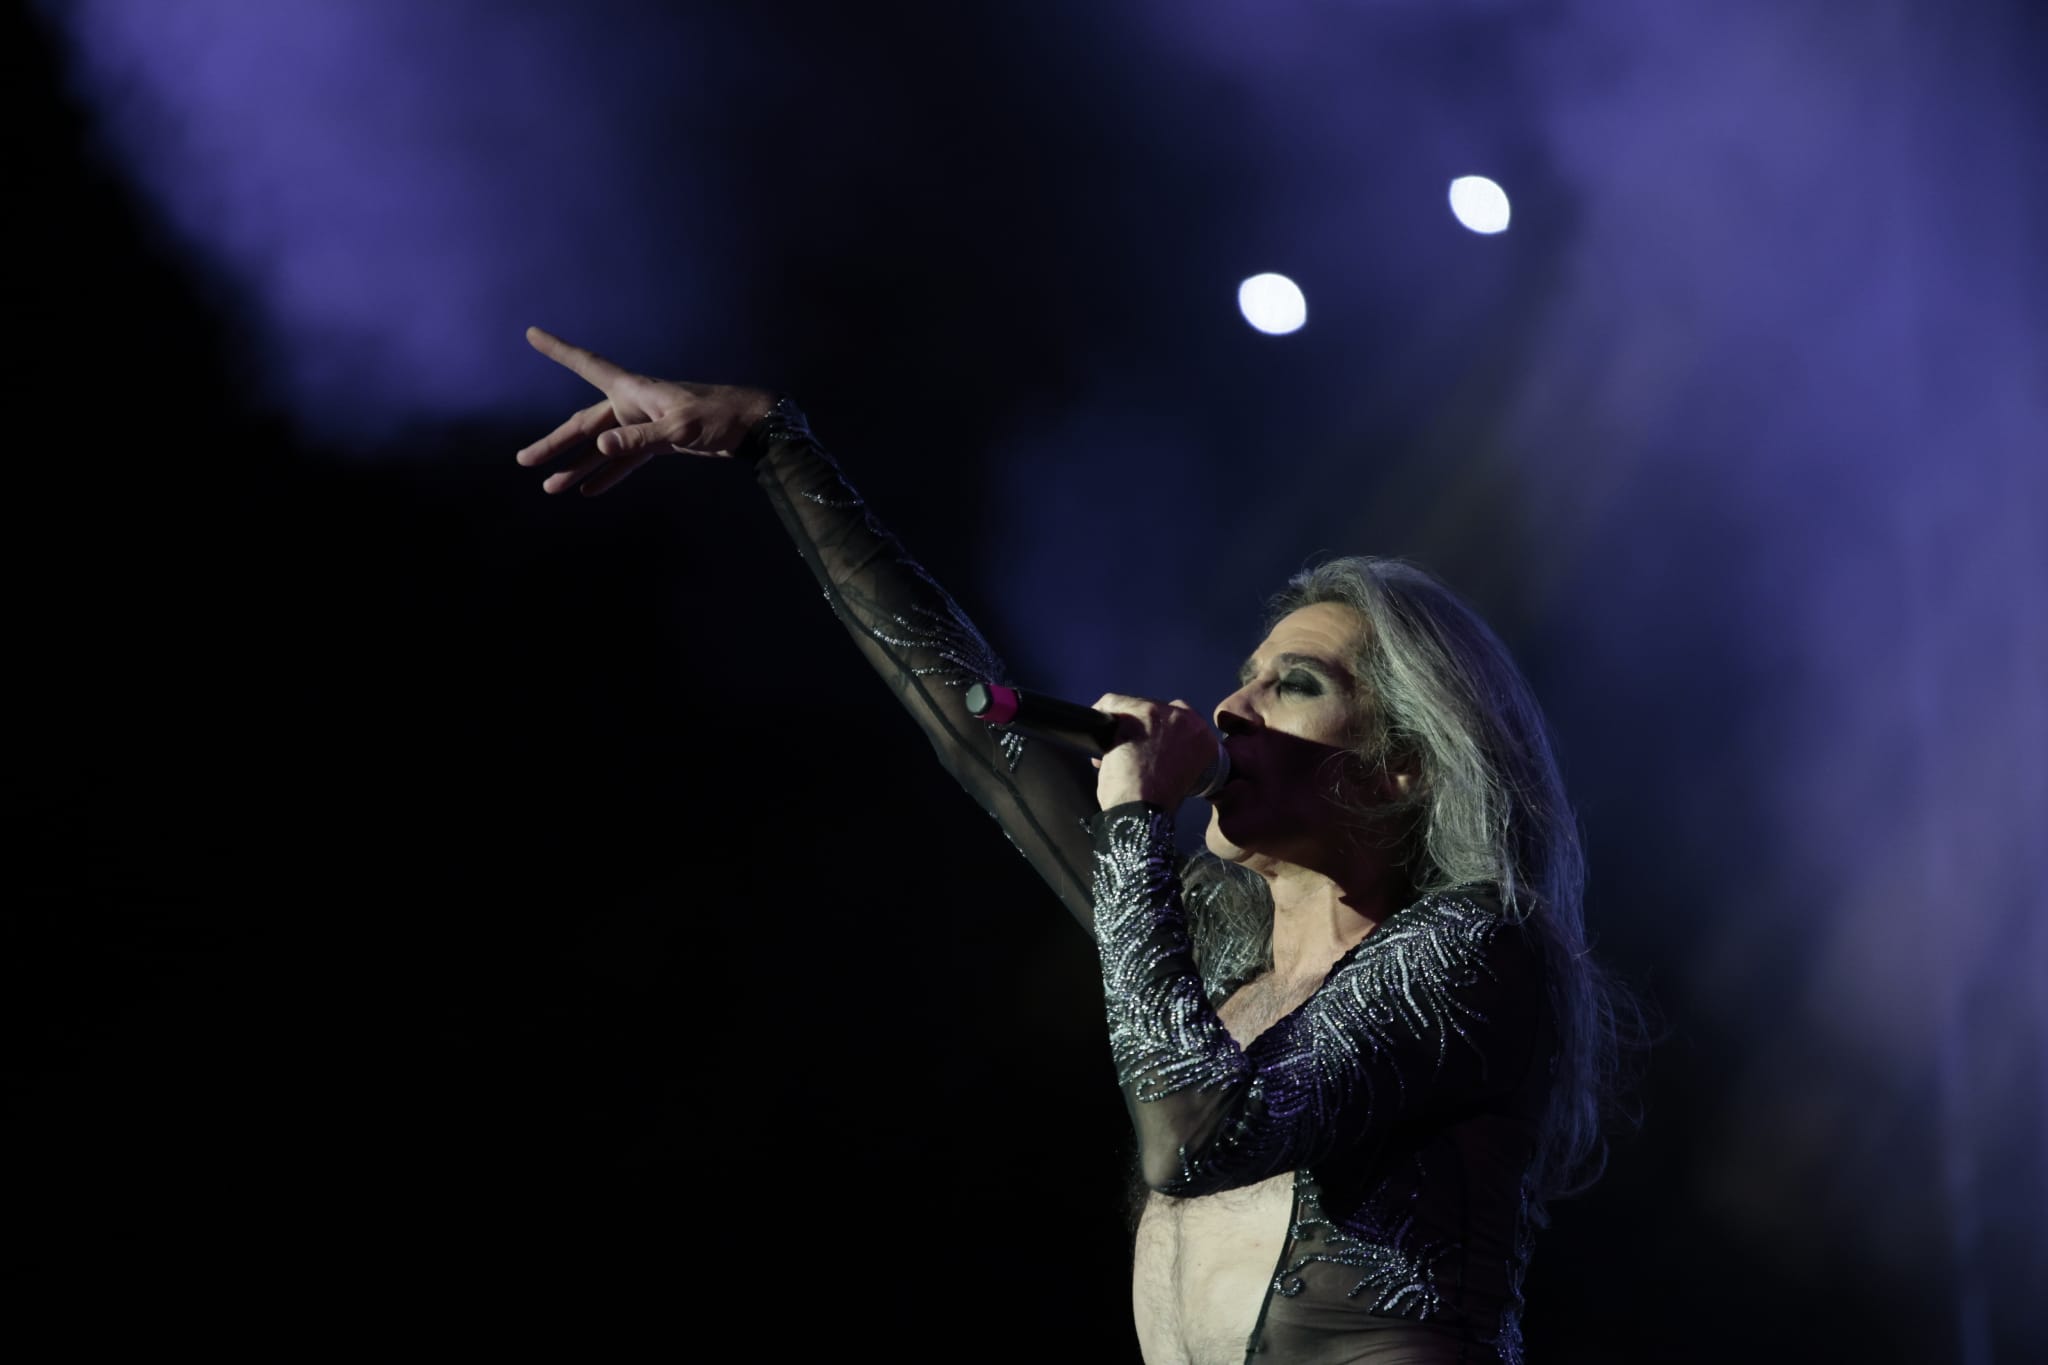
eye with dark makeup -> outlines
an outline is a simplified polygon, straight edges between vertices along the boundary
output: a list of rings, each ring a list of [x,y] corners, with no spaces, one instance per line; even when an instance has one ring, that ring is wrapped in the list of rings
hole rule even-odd
[[[1311,673],[1297,671],[1288,674],[1281,679],[1279,686],[1282,692],[1290,692],[1305,696],[1318,696],[1323,691],[1320,682]]]

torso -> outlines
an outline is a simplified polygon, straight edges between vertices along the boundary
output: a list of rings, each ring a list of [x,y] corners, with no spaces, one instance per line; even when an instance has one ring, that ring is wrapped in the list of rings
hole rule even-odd
[[[1133,1299],[1137,1331],[1146,1365],[1234,1365],[1242,1360],[1280,1255],[1293,1205],[1292,1172],[1242,1188],[1185,1200],[1152,1192],[1141,1217],[1134,1250]],[[1263,976],[1233,993],[1217,1014],[1239,1045],[1243,1047],[1310,997],[1320,983],[1312,981],[1285,986]]]

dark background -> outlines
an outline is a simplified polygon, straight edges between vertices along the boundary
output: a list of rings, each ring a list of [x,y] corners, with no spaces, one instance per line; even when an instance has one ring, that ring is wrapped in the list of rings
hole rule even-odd
[[[1533,1360],[2027,1359],[2043,1265],[2042,422],[2040,17],[2022,6],[1890,6],[1853,31],[1809,6],[1681,8],[1633,24],[1567,5],[949,10],[302,6],[307,32],[230,7],[87,4],[9,14],[11,605],[15,881],[5,920],[15,1283],[87,1331],[183,1323],[217,1345],[389,1338],[405,1322],[452,1343],[641,1337],[689,1353],[737,1333],[743,1357],[873,1351],[897,1359],[1132,1359],[1123,1188],[1129,1153],[1086,942],[868,678],[745,474],[715,461],[660,461],[604,500],[546,499],[510,455],[587,399],[520,342],[532,320],[658,374],[763,382],[798,394],[857,482],[1026,677],[1060,692],[1220,696],[1271,589],[1319,552],[1405,552],[1442,571],[1496,621],[1552,711],[1595,869],[1587,908],[1603,956],[1655,1004],[1667,1031],[1605,1182],[1555,1210],[1527,1283]],[[1304,281],[1310,327],[1275,339],[1236,318],[1235,281],[1267,268]],[[1517,222],[1497,239],[1457,228],[1441,187],[1477,169],[1510,186]]]

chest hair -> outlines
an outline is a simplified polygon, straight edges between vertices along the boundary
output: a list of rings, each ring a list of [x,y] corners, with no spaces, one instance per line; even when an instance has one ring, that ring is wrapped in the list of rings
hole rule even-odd
[[[1218,1011],[1218,1017],[1241,1047],[1249,1046],[1252,1041],[1307,1000],[1319,985],[1319,980],[1284,982],[1269,973],[1249,982],[1232,995]]]

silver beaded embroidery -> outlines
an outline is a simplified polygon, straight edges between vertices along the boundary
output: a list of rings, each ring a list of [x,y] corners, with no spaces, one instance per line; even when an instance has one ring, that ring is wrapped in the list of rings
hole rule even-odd
[[[1161,810],[1132,810],[1108,816],[1095,863],[1096,927],[1102,962],[1111,1047],[1120,1080],[1141,1103],[1154,1101],[1187,1089],[1228,1084],[1245,1078],[1248,1071],[1242,1053],[1206,1000],[1201,981],[1192,968],[1192,949],[1180,911],[1170,815]],[[1185,957],[1189,969],[1175,972],[1169,959]]]
[[[1400,1060],[1419,1043],[1442,1066],[1454,1039],[1486,1061],[1472,1033],[1486,1018],[1465,996],[1482,976],[1491,976],[1484,953],[1502,923],[1462,896],[1430,893],[1367,935],[1304,1005],[1259,1039],[1266,1139],[1277,1145],[1295,1128],[1315,1128],[1346,1112],[1354,1129],[1374,1127],[1374,1107],[1390,1100],[1400,1108],[1413,1082]],[[1096,924],[1116,1075],[1143,1104],[1190,1088],[1248,1082],[1252,1065],[1207,1002],[1193,967],[1174,869],[1174,821],[1162,810],[1126,810],[1106,819],[1104,843],[1096,855]],[[1374,1094],[1374,1072],[1394,1082],[1399,1095]]]
[[[1325,1215],[1320,1190],[1310,1170],[1297,1171],[1295,1185],[1300,1215],[1289,1229],[1293,1257],[1272,1283],[1274,1291],[1288,1298],[1300,1294],[1306,1285],[1299,1273],[1313,1263],[1333,1264],[1361,1272],[1359,1280],[1346,1293],[1346,1298],[1366,1298],[1371,1312],[1426,1321],[1443,1308],[1435,1271],[1438,1263],[1457,1248],[1452,1245],[1425,1241],[1416,1236],[1413,1207],[1428,1179],[1418,1155],[1412,1172],[1383,1181],[1344,1226]]]
[[[1509,1291],[1494,1342],[1502,1365],[1523,1365],[1524,1357],[1521,1316],[1525,1301],[1523,1291],[1525,1274],[1533,1253],[1534,1232],[1538,1213],[1536,1200],[1529,1176],[1525,1176],[1521,1186],[1513,1249],[1506,1266]]]
[[[1438,893],[1422,897],[1366,937],[1295,1014],[1258,1039],[1265,1118],[1261,1128],[1275,1145],[1295,1129],[1319,1126],[1345,1111],[1352,1127],[1372,1128],[1375,1105],[1404,1102],[1412,1082],[1400,1059],[1420,1044],[1441,1068],[1454,1038],[1485,1062],[1471,1031],[1486,1020],[1466,995],[1489,972],[1484,953],[1502,922],[1462,896]],[[1104,844],[1096,858],[1096,913],[1113,1050],[1121,1081],[1142,1103],[1195,1087],[1248,1082],[1253,1068],[1208,1004],[1193,970],[1172,971],[1168,959],[1190,953],[1173,867],[1171,817],[1163,812],[1137,810],[1107,817]],[[1373,1074],[1393,1080],[1398,1096],[1376,1095]]]
[[[1381,1106],[1404,1107],[1414,1081],[1401,1060],[1418,1046],[1434,1051],[1434,1070],[1441,1068],[1454,1037],[1485,1061],[1470,1031],[1485,1019],[1465,995],[1488,971],[1484,950],[1501,923],[1464,898],[1431,894],[1389,919],[1358,945],[1296,1016],[1297,1027],[1273,1029],[1275,1057],[1266,1064],[1269,1107],[1282,1122],[1321,1124],[1341,1112],[1356,1114],[1352,1126],[1371,1130]],[[1395,1095],[1375,1093],[1375,1074],[1394,1083]]]
[[[765,419],[770,440],[803,440],[817,457],[825,474],[815,484],[796,490],[794,495],[823,508],[861,510],[866,530],[886,546],[892,562],[929,589],[929,603],[918,602],[901,612],[891,612],[841,583],[824,594],[835,615],[852,621],[870,637],[895,649],[921,651],[940,662],[902,665],[907,673],[960,690],[976,682],[1003,682],[1007,669],[952,596],[905,549],[895,535],[882,524],[848,480],[834,458],[812,436],[800,410],[784,398]],[[1025,749],[1025,737],[1013,731],[992,732],[1007,769],[1014,773]]]
[[[1132,808],[1104,817],[1096,849],[1096,912],[1112,1046],[1120,1080],[1141,1104],[1194,1088],[1243,1086],[1228,1118],[1199,1152],[1180,1151],[1180,1179],[1169,1192],[1225,1187],[1284,1169],[1335,1127],[1360,1135],[1376,1133],[1410,1107],[1458,1048],[1465,1051],[1482,1079],[1489,1068],[1481,1040],[1488,1015],[1475,1003],[1475,991],[1495,979],[1486,954],[1504,923],[1468,898],[1447,892],[1426,895],[1381,924],[1341,960],[1307,1003],[1241,1050],[1208,1004],[1192,963],[1172,851],[1172,824],[1165,812]],[[1291,1299],[1305,1291],[1304,1269],[1321,1262],[1358,1272],[1346,1295],[1377,1314],[1424,1321],[1447,1311],[1437,1269],[1461,1247],[1421,1235],[1416,1202],[1432,1181],[1419,1155],[1340,1220],[1325,1212],[1316,1179],[1306,1167],[1296,1169],[1297,1208],[1286,1261],[1271,1283],[1272,1292]],[[1518,1291],[1492,1332],[1504,1361],[1520,1359]],[[1514,1253],[1526,1262],[1525,1242]]]

